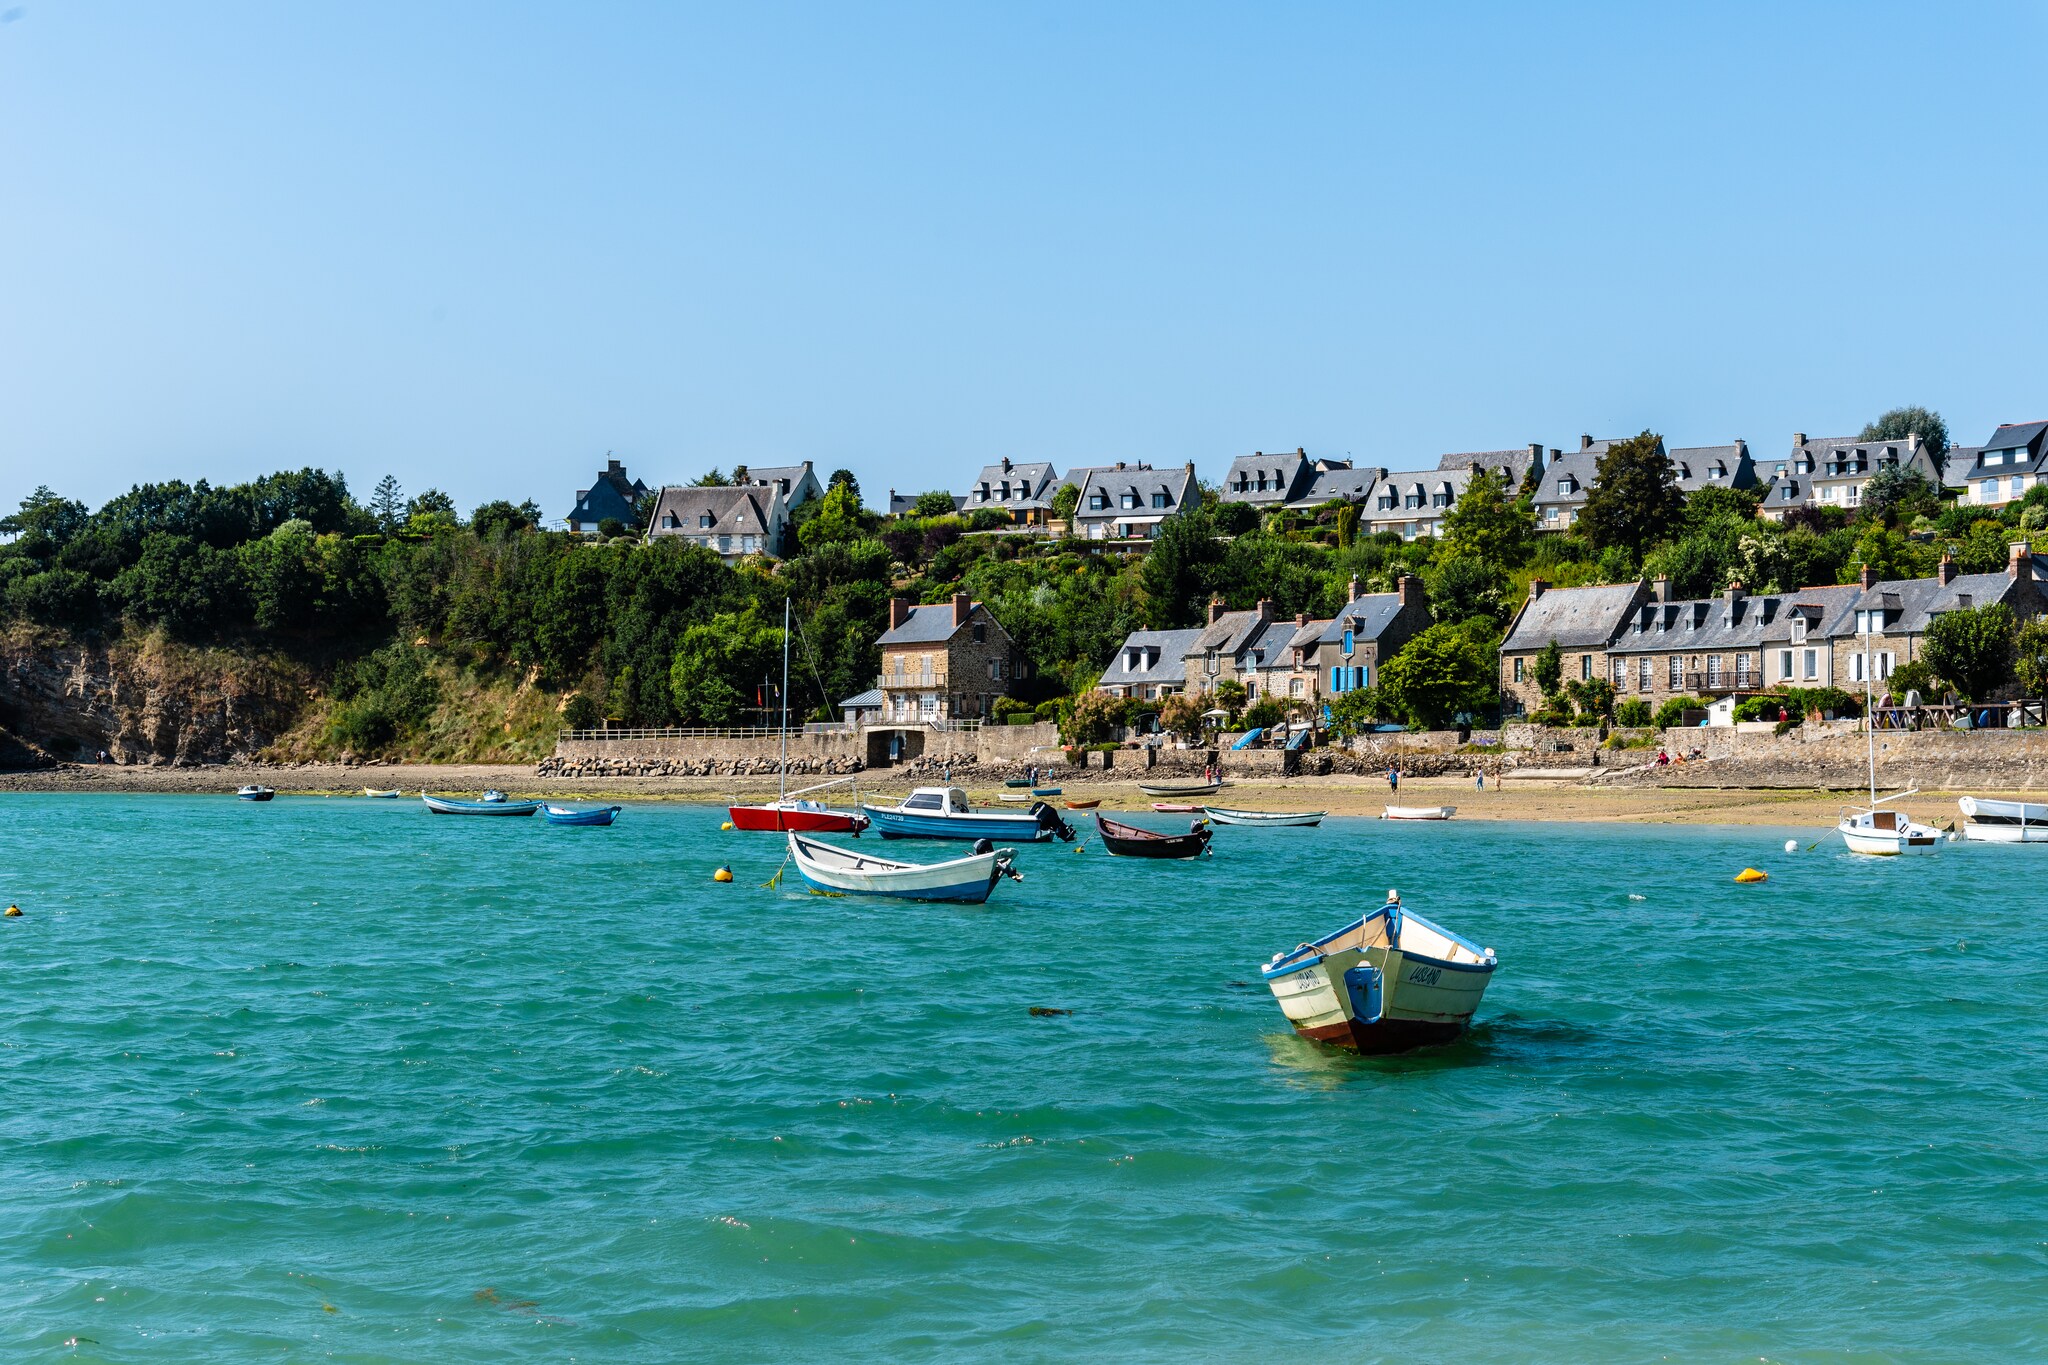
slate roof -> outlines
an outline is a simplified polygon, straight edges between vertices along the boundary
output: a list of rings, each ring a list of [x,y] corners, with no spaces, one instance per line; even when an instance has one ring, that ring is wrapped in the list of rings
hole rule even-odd
[[[1239,652],[1243,657],[1246,665],[1253,668],[1268,668],[1291,665],[1290,643],[1297,630],[1295,622],[1290,619],[1270,621],[1263,631],[1255,633],[1245,641]]]
[[[1483,468],[1508,471],[1508,490],[1511,496],[1518,491],[1532,463],[1542,458],[1540,444],[1508,450],[1448,453],[1439,456],[1438,469],[1462,469]]]
[[[794,503],[798,500],[807,476],[816,484],[813,462],[807,461],[793,466],[764,466],[747,468],[747,476],[749,484],[774,487],[783,493],[785,500]],[[788,485],[786,489],[781,488],[781,484],[786,481]]]
[[[1287,505],[1298,508],[1310,508],[1338,499],[1354,503],[1367,502],[1374,485],[1388,473],[1383,467],[1334,467],[1313,474],[1299,495]]]
[[[1076,522],[1100,522],[1141,518],[1160,518],[1179,514],[1186,500],[1194,491],[1194,474],[1191,466],[1179,466],[1164,470],[1134,466],[1093,471],[1081,488],[1075,514]],[[1097,488],[1108,494],[1108,508],[1091,511],[1089,500]],[[1153,507],[1153,493],[1162,490],[1168,495],[1168,505],[1162,508]],[[1126,492],[1134,494],[1137,504],[1134,508],[1122,508],[1121,499]]]
[[[1749,488],[1757,483],[1754,465],[1745,442],[1739,440],[1729,445],[1670,449],[1666,455],[1673,466],[1679,487],[1687,494],[1705,487]]]
[[[1206,654],[1212,647],[1219,653],[1235,656],[1261,626],[1258,611],[1224,612],[1216,622],[1201,629],[1194,643],[1187,652],[1191,654]]]
[[[750,484],[742,486],[664,486],[649,517],[648,534],[687,536],[720,535],[769,535],[771,519],[779,509],[781,494],[775,489]],[[705,514],[713,518],[710,526],[701,524]],[[675,525],[664,524],[673,515]]]
[[[2037,452],[2043,448],[2043,435],[2048,433],[2048,421],[2001,424],[1985,442],[1982,449],[2007,449],[2021,446]]]
[[[1471,478],[1471,468],[1387,472],[1375,487],[1366,508],[1369,519],[1398,519],[1405,513],[1410,516],[1447,511],[1463,493]],[[1405,499],[1418,492],[1422,500],[1418,507],[1408,508]],[[1433,499],[1442,492],[1449,492],[1449,501],[1440,508]],[[1392,508],[1383,507],[1382,502],[1391,493],[1396,500]]]
[[[1227,501],[1276,505],[1296,499],[1315,476],[1315,470],[1301,449],[1279,453],[1259,452],[1233,460],[1219,491],[1219,496]],[[1259,486],[1262,476],[1266,486]]]
[[[841,701],[838,706],[839,710],[854,709],[880,709],[885,703],[885,696],[881,688],[871,688]]]
[[[880,646],[941,643],[951,640],[956,631],[972,623],[977,615],[987,615],[979,601],[971,605],[967,622],[958,627],[953,624],[953,604],[949,601],[937,604],[912,606],[904,623],[885,632],[878,641]]]
[[[598,474],[591,488],[578,491],[576,506],[564,521],[580,523],[594,523],[610,517],[630,525],[637,524],[638,515],[633,505],[649,491],[638,479],[629,479],[621,462],[609,459],[606,469]]]
[[[1750,650],[1790,639],[1794,614],[1805,614],[1812,636],[1822,636],[1824,623],[1846,601],[1862,592],[1859,586],[1810,588],[1787,594],[1739,595],[1731,602],[1727,596],[1663,603],[1644,601],[1630,613],[1608,649],[1619,653],[1685,653],[1697,651]]]
[[[976,479],[968,486],[965,505],[969,508],[1000,508],[1006,510],[1029,510],[1049,507],[1051,495],[1059,485],[1052,465],[1047,462],[1016,464],[1006,460],[982,468]],[[1003,492],[1006,483],[1011,493],[1006,497]],[[985,488],[988,496],[981,496]]]
[[[2015,472],[2039,472],[2048,456],[2048,421],[2012,424],[2001,424],[1977,451],[1967,474],[1957,476],[1971,478]],[[1996,466],[1985,466],[1982,456],[1987,452],[2011,450],[2016,448],[2023,451],[2017,463],[2007,458]]]
[[[1181,630],[1135,631],[1128,635],[1101,677],[1101,685],[1128,685],[1144,683],[1186,683],[1185,659],[1203,632],[1198,628]],[[1141,649],[1157,649],[1157,658],[1150,668],[1131,669],[1126,666],[1130,650]]]
[[[1504,652],[1533,651],[1547,647],[1553,640],[1564,648],[1603,648],[1618,632],[1645,585],[1637,583],[1570,588],[1548,588],[1537,598],[1525,601],[1500,649]]]
[[[1287,642],[1287,648],[1292,649],[1298,648],[1313,651],[1323,641],[1325,631],[1334,623],[1331,619],[1311,619],[1296,629]]]
[[[1977,464],[1982,452],[1982,447],[1967,447],[1949,446],[1942,458],[1944,483],[1960,483],[1965,480]]]
[[[2043,557],[2033,556],[2034,581],[2017,583],[2008,572],[1959,575],[1945,585],[1936,578],[1880,581],[1868,590],[1860,590],[1837,611],[1824,633],[1836,639],[1857,635],[1855,612],[1882,608],[1886,614],[1882,632],[1889,634],[1923,634],[1931,617],[1939,613],[2004,601],[2013,603],[2022,617],[2038,614],[2041,605]]]
[[[1533,501],[1539,506],[1578,506],[1584,504],[1594,483],[1599,458],[1613,442],[1601,441],[1590,447],[1561,454],[1547,466],[1541,478]],[[1566,482],[1576,482],[1571,492],[1559,491]]]
[[[1398,616],[1401,604],[1398,593],[1363,594],[1346,603],[1332,619],[1325,624],[1318,638],[1318,643],[1340,644],[1347,625],[1351,628],[1355,640],[1373,641],[1378,639]]]

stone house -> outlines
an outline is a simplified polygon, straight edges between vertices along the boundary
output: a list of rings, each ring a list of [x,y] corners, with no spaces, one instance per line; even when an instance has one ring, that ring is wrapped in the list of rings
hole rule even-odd
[[[781,555],[789,523],[787,508],[777,487],[751,484],[738,486],[664,486],[657,497],[645,535],[648,540],[671,537],[687,539],[714,551],[729,563],[752,554]]]
[[[1917,434],[1896,441],[1864,441],[1854,437],[1816,438],[1794,432],[1792,448],[1787,457],[1770,465],[1758,513],[1764,518],[1780,522],[1793,508],[1829,506],[1851,511],[1860,506],[1862,490],[1880,468],[1896,464],[1920,475],[1938,490],[1943,483],[1943,462]]]
[[[1203,632],[1200,628],[1177,630],[1130,632],[1103,674],[1097,685],[1114,696],[1143,699],[1157,699],[1187,690],[1186,658]]]
[[[1567,531],[1574,525],[1596,481],[1598,461],[1619,438],[1597,440],[1584,434],[1579,449],[1561,454],[1555,453],[1541,475],[1533,502],[1539,531]]]
[[[2024,541],[2010,546],[2008,568],[2002,573],[1960,575],[1952,558],[1945,553],[1934,578],[1878,581],[1874,570],[1865,567],[1856,592],[1829,622],[1826,633],[1833,648],[1833,685],[1847,691],[1862,693],[1867,678],[1879,691],[1898,666],[1922,657],[1925,632],[1932,619],[1942,613],[2003,602],[2023,621],[2047,612],[2048,561],[2032,554]]]
[[[1500,648],[1501,690],[1504,714],[1540,711],[1544,700],[1534,675],[1536,657],[1553,642],[1563,651],[1562,681],[1611,678],[1608,647],[1649,597],[1649,586],[1643,582],[1558,589],[1537,578],[1509,625]]]
[[[1190,499],[1198,496],[1194,465],[1190,461],[1183,466],[1166,470],[1120,464],[1090,472],[1081,488],[1072,527],[1076,535],[1089,540],[1151,540],[1161,522],[1181,514]]]
[[[1258,682],[1256,677],[1246,678],[1243,663],[1255,640],[1261,641],[1274,619],[1271,601],[1262,600],[1250,611],[1227,611],[1220,596],[1210,601],[1206,622],[1183,656],[1187,691],[1200,695],[1212,694],[1220,682],[1232,679],[1248,685]]]
[[[1408,540],[1439,534],[1444,517],[1469,483],[1472,471],[1469,467],[1445,470],[1389,472],[1377,482],[1362,514],[1363,529],[1372,534],[1393,532]]]
[[[1953,459],[1948,466],[1968,488],[1968,501],[1977,505],[1995,506],[2013,501],[2048,477],[2048,420],[1998,426],[1968,464]]]
[[[969,513],[985,509],[1003,512],[1017,525],[1042,526],[1050,517],[1052,497],[1060,482],[1052,465],[1047,462],[1016,464],[1005,456],[997,463],[984,467],[969,488],[962,510]]]
[[[615,459],[608,459],[604,470],[598,474],[590,488],[577,491],[575,506],[565,520],[566,528],[573,533],[593,533],[604,519],[616,519],[629,528],[639,525],[638,503],[650,492],[640,480],[629,478],[623,464]]]
[[[1407,642],[1432,624],[1432,616],[1421,580],[1403,574],[1392,593],[1362,594],[1355,576],[1349,583],[1346,603],[1317,634],[1310,659],[1321,693],[1326,697],[1377,685],[1379,667],[1403,648]]]
[[[1614,687],[1617,701],[1634,696],[1655,706],[1674,696],[1709,696],[1758,693],[1783,685],[1813,687],[1828,685],[1833,656],[1823,628],[1860,589],[1852,586],[1811,588],[1792,593],[1751,596],[1736,584],[1716,598],[1670,601],[1666,580],[1659,578],[1626,618],[1607,648],[1605,677]]]
[[[1260,695],[1291,703],[1310,704],[1320,701],[1323,694],[1318,658],[1322,634],[1331,624],[1329,620],[1310,619],[1305,613],[1297,613],[1292,621],[1278,621],[1268,628],[1268,639],[1262,644],[1259,668]]]
[[[1026,674],[1028,666],[1003,627],[982,604],[958,593],[947,603],[917,606],[902,598],[890,599],[889,629],[880,637],[882,671],[877,684],[882,693],[882,723],[913,723],[987,719],[997,697],[1008,695],[1012,685]]]

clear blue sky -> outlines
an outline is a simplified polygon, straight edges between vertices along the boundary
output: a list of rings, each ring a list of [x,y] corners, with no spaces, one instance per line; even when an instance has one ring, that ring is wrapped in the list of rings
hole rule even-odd
[[[852,467],[869,495],[964,483],[985,459],[1194,461],[1213,480],[1237,453],[1296,447],[1401,467],[1453,451],[1660,429],[1676,445],[1745,439],[1776,455],[1796,430],[1839,435],[1896,403],[1931,404],[1973,445],[1998,421],[2048,417],[2048,123],[2038,95],[2048,16],[2041,4],[1946,6],[929,5],[99,4],[0,1],[0,505],[44,481],[93,505],[140,479],[241,479],[278,467],[339,467],[361,493],[386,472],[474,503],[532,496],[558,518],[608,449],[652,483],[742,462]]]

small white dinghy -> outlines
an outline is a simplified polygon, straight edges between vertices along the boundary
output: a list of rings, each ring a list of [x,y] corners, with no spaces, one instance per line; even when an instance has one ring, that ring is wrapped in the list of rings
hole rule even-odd
[[[1942,833],[1930,826],[1914,822],[1902,812],[1882,809],[1880,801],[1867,808],[1852,809],[1844,812],[1837,827],[1849,851],[1872,856],[1893,856],[1906,853],[1932,852],[1942,840]],[[1895,800],[1914,793],[1906,792],[1883,800]]]
[[[978,840],[974,854],[930,864],[896,862],[839,847],[790,831],[787,835],[789,854],[802,878],[813,890],[830,894],[869,895],[911,900],[984,903],[1000,877],[1023,880],[1013,866],[1014,849],[992,847],[987,839]]]
[[[1341,931],[1274,956],[1261,971],[1287,1019],[1301,1037],[1382,1055],[1451,1040],[1466,1029],[1497,966],[1496,954],[1403,909],[1397,892],[1390,890],[1387,903]]]
[[[1961,833],[1966,840],[1995,843],[2048,843],[2048,805],[1964,796],[1957,802],[1965,820]]]
[[[1208,806],[1200,808],[1216,824],[1251,827],[1316,826],[1324,819],[1327,813],[1322,811],[1302,812],[1266,812]]]
[[[1384,808],[1383,818],[1393,820],[1446,820],[1452,818],[1457,811],[1457,806],[1441,806],[1419,807],[1389,805]]]

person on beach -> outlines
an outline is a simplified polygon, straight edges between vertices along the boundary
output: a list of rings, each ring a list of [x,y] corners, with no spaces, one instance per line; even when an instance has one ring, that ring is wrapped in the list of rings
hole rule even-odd
[[[1475,778],[1475,789],[1483,792],[1485,786],[1484,773],[1483,769],[1476,771]]]
[[[1398,794],[1400,775],[1398,766],[1389,768],[1387,776],[1391,793]]]

